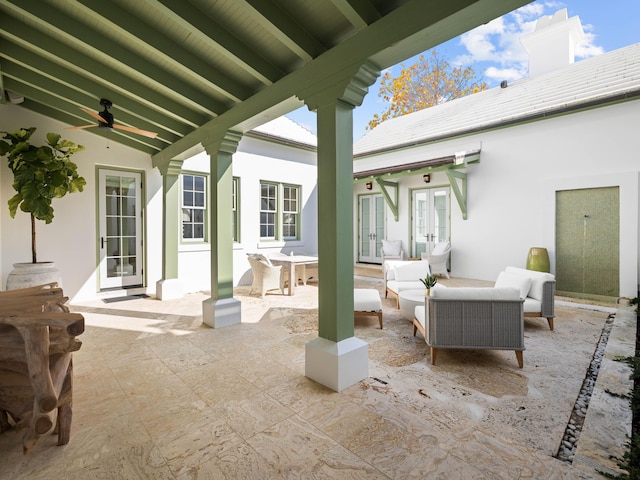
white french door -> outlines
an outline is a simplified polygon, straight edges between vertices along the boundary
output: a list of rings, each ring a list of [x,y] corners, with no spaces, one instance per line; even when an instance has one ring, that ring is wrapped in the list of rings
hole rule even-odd
[[[99,243],[98,247],[100,254],[100,289],[135,286],[143,284],[142,268],[142,216],[141,173],[99,169]]]
[[[435,188],[414,190],[412,196],[412,235],[413,239],[412,246],[412,256],[418,257],[425,252],[430,253],[437,242],[438,243],[449,240],[450,232],[450,187]]]
[[[359,262],[370,263],[382,263],[381,247],[384,236],[384,199],[382,195],[361,195],[359,203],[359,218],[360,222],[359,235]]]

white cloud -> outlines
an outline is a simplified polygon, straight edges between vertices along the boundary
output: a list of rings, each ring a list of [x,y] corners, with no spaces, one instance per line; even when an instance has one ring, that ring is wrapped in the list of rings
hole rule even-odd
[[[497,82],[504,80],[513,81],[522,78],[526,75],[526,67],[524,70],[516,68],[504,68],[490,67],[485,70],[485,76],[490,79],[494,80]]]
[[[585,33],[583,41],[576,45],[575,54],[577,58],[587,58],[598,55],[604,53],[604,49],[602,47],[595,45],[595,41],[596,35],[592,33],[593,26],[589,24],[583,25],[583,29]]]

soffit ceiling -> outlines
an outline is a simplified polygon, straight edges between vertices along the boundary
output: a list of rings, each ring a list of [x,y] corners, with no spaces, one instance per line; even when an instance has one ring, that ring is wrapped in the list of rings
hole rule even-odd
[[[8,92],[25,98],[20,106],[73,126],[96,124],[88,130],[152,155],[157,160],[185,157],[202,148],[202,142],[230,129],[246,131],[302,105],[303,92],[323,91],[338,77],[367,61],[382,70],[529,2],[521,0],[253,0],[42,0],[38,1],[0,0],[0,102],[7,102]],[[126,131],[97,128],[97,121],[80,108],[99,112],[101,98],[110,99],[115,123],[159,133],[154,139]]]

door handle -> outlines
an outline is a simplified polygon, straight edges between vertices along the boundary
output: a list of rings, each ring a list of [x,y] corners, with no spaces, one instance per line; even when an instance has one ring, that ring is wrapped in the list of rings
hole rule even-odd
[[[101,237],[101,249],[104,249],[104,237]]]

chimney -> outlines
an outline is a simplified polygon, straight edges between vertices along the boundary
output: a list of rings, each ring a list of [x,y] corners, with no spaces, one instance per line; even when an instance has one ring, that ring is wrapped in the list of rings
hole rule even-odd
[[[533,78],[567,66],[574,63],[576,46],[584,37],[584,32],[578,16],[568,18],[567,8],[555,12],[553,16],[542,17],[538,20],[534,31],[521,37],[520,41],[529,55],[529,78]]]

